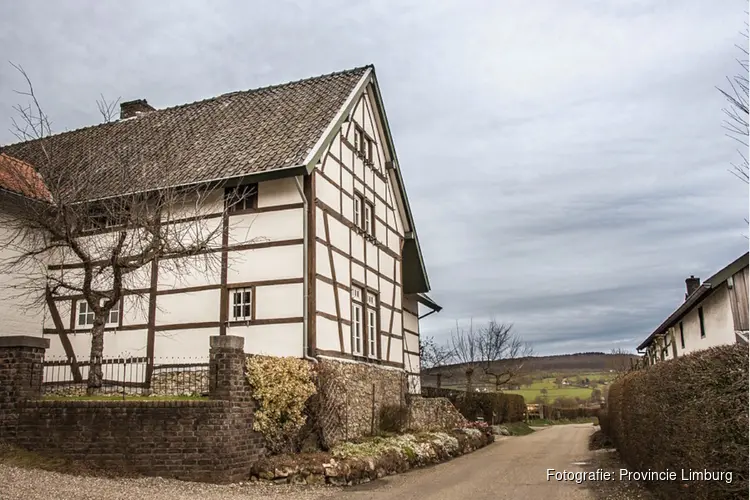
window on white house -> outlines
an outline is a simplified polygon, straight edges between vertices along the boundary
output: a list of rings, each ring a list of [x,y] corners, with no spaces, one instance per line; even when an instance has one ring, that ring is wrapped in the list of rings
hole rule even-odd
[[[86,300],[79,300],[78,303],[78,326],[89,326],[93,325],[94,321],[94,311],[90,307]]]
[[[120,307],[120,303],[119,301],[109,311],[107,324],[112,325],[119,325]]]
[[[352,306],[352,353],[360,355],[362,354],[362,341],[363,317],[361,304],[353,303]]]
[[[363,196],[355,192],[354,199],[354,204],[353,215],[354,223],[357,228],[364,229],[363,216],[363,211],[365,204]]]
[[[255,208],[257,207],[258,189],[257,184],[251,184],[247,185],[239,186],[233,188],[227,189],[225,193],[227,206],[229,212],[233,212]]]
[[[700,337],[705,339],[706,335],[703,306],[698,308],[698,312],[700,327]]]
[[[373,358],[377,357],[377,321],[376,310],[368,308],[367,329],[368,327],[368,355]]]
[[[252,288],[242,288],[240,289],[232,289],[231,294],[232,300],[231,299],[230,313],[231,319],[241,321],[252,319]]]
[[[680,338],[681,348],[684,349],[685,349],[685,344],[684,331],[683,322],[680,322],[679,324],[680,334]]]
[[[79,300],[77,304],[77,326],[84,327],[92,326],[94,322],[94,317],[95,313],[86,300]],[[120,302],[117,302],[110,310],[106,319],[106,326],[119,325],[120,307]]]
[[[372,205],[369,203],[365,203],[364,210],[364,221],[363,225],[364,229],[369,236],[374,236],[374,220],[373,213],[374,211]]]

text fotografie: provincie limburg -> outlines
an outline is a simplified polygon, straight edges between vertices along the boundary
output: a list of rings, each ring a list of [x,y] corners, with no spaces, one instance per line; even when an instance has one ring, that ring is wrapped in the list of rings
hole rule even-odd
[[[619,469],[619,472],[607,471],[600,469],[593,471],[575,471],[547,469],[547,481],[571,481],[579,484],[585,481],[606,481],[625,480],[648,481],[722,481],[728,484],[732,484],[732,471],[716,471],[688,469],[657,471],[650,470],[644,471],[630,471],[626,469]]]

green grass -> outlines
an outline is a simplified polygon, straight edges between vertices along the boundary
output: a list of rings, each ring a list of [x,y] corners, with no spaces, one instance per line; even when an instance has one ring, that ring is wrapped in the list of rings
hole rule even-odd
[[[535,431],[528,426],[525,422],[512,422],[514,423],[503,424],[504,427],[506,427],[512,436],[521,436],[530,434]]]
[[[169,401],[192,400],[206,400],[209,398],[198,396],[150,396],[128,395],[124,396],[120,395],[102,395],[68,396],[63,396],[49,395],[47,396],[43,396],[42,400],[55,401],[115,401],[119,400],[136,401]]]
[[[557,425],[574,424],[580,424],[599,423],[596,421],[596,417],[580,417],[575,419],[562,419],[558,420],[542,419],[534,419],[529,421],[527,425],[540,427],[543,426]]]

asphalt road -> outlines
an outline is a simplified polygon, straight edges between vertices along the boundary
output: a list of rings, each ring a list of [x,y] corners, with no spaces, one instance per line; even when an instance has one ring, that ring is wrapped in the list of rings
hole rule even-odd
[[[475,452],[436,466],[417,470],[347,489],[326,498],[361,500],[369,499],[378,500],[454,500],[461,499],[484,500],[531,500],[544,498],[566,500],[592,500],[597,498],[591,490],[572,481],[547,481],[547,469],[565,470],[573,472],[590,470],[575,463],[591,461],[592,454],[588,449],[588,438],[594,431],[592,424],[573,424],[550,427],[522,437],[506,438]]]

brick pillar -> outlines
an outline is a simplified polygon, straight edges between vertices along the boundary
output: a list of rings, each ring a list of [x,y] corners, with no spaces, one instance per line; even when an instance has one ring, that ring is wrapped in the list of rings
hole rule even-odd
[[[0,439],[12,440],[15,435],[15,429],[18,418],[18,406],[20,402],[40,396],[43,373],[43,362],[45,350],[49,347],[49,339],[29,336],[0,336]]]
[[[210,337],[210,361],[209,384],[209,395],[211,399],[218,399],[234,401],[243,401],[249,399],[249,385],[245,376],[246,356],[244,352],[244,338],[239,336],[221,335]]]

